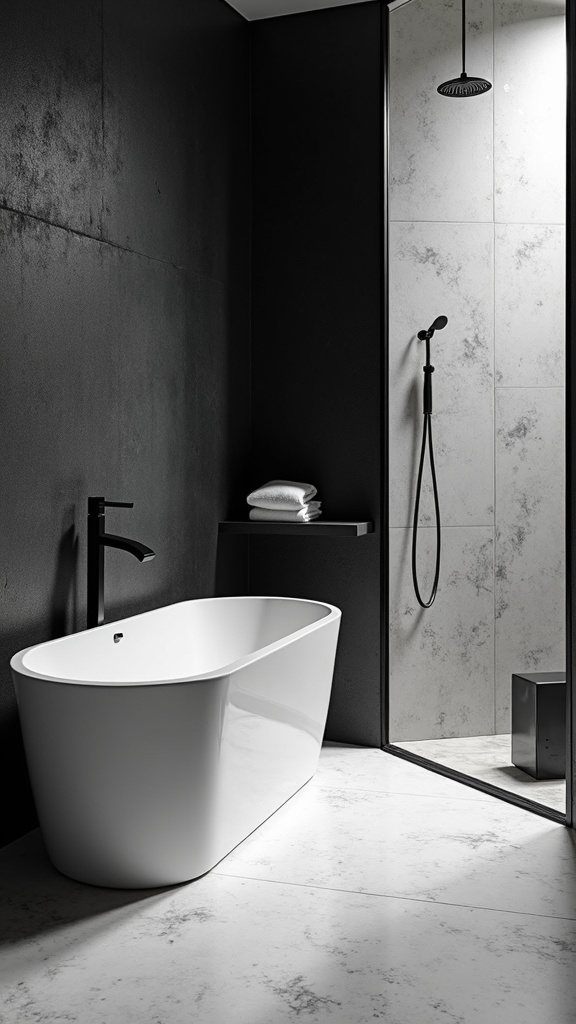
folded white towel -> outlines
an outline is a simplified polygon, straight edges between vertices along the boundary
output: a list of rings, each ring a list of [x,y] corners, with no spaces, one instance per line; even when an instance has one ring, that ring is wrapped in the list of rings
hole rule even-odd
[[[253,521],[282,522],[306,523],[318,517],[322,514],[319,508],[309,509],[305,507],[299,510],[275,510],[257,507],[251,509],[249,515],[249,519]]]
[[[272,480],[253,491],[247,497],[247,503],[253,506],[264,508],[286,510],[297,510],[308,504],[317,493],[317,489],[312,484],[286,480]]]

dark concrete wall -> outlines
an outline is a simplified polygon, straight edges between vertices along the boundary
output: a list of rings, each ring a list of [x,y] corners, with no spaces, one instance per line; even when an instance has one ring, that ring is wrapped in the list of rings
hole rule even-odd
[[[252,289],[252,487],[275,476],[310,481],[317,486],[326,519],[375,519],[378,533],[362,538],[271,537],[250,539],[250,592],[274,593],[325,600],[341,607],[343,618],[327,732],[328,739],[379,745],[381,737],[381,575],[380,566],[382,354],[383,318],[381,108],[381,4],[370,2],[252,23],[253,240]]]
[[[143,0],[4,0],[0,38],[0,408],[0,751],[3,800],[0,843],[35,825],[8,663],[18,648],[83,628],[85,619],[85,515],[89,493],[136,503],[133,510],[109,510],[108,528],[154,547],[157,559],[144,565],[119,550],[106,553],[108,618],[188,598],[246,591],[245,549],[237,543],[217,552],[217,521],[228,514],[230,497],[245,488],[248,441],[249,213],[249,25],[222,0]]]

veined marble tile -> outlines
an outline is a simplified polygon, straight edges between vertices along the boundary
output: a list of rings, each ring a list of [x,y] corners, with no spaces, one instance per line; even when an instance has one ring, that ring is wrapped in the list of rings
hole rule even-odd
[[[566,784],[564,780],[537,780],[513,765],[511,761],[511,734],[498,734],[485,736],[399,742],[400,747],[503,789],[523,796],[562,813],[566,814]]]
[[[316,788],[356,789],[409,795],[418,794],[423,796],[448,797],[452,799],[474,799],[490,801],[494,798],[381,750],[336,744],[323,745],[317,772],[308,785]]]
[[[56,876],[37,898],[34,886],[14,861],[3,874],[14,920],[26,925],[22,934],[16,929],[3,953],[2,1024],[44,1024],[71,1020],[87,1024],[191,1024],[294,1024],[298,1021],[370,1024],[376,1019],[395,1024],[410,1022],[473,1021],[495,1024],[569,1024],[573,1019],[573,966],[576,947],[573,921],[449,906],[210,874],[192,884],[154,894],[142,893],[136,903],[122,905],[123,892],[111,912],[108,891],[80,886],[89,899],[74,898],[75,883]],[[66,914],[72,896],[77,914]]]
[[[436,601],[429,610],[419,609],[414,592],[411,571],[412,530],[394,529],[390,530],[390,742],[411,739],[487,734],[493,730],[494,697],[493,598],[493,530],[490,526],[443,529],[440,581]],[[419,531],[417,552],[421,593],[427,598],[430,590],[436,547],[436,531],[428,528]]]
[[[390,17],[389,194],[391,220],[489,221],[493,214],[493,91],[463,102],[438,95],[437,88],[444,81],[459,77],[461,70],[461,6],[450,0],[414,0],[409,4],[392,12]],[[467,7],[467,70],[492,81],[492,3],[488,0],[469,0]]]
[[[411,741],[406,743],[398,742],[402,747],[441,763],[453,765],[457,762],[459,770],[466,771],[470,768],[487,768],[499,761],[509,765],[510,745],[510,735],[496,734],[481,736]]]
[[[494,23],[494,136],[495,220],[501,222],[563,223],[565,219],[566,47],[564,4],[560,2],[543,3],[538,0],[496,0]]]
[[[390,225],[389,335],[390,526],[412,526],[422,427],[422,398],[425,343],[417,340],[417,334],[441,314],[448,316],[448,326],[434,335],[431,345],[433,400],[432,427],[443,526],[492,525],[493,515],[493,225],[406,223]],[[429,467],[427,459],[422,491],[420,522],[425,526],[435,523]]]
[[[565,662],[565,528],[564,388],[525,389],[505,388],[496,391],[497,425],[496,470],[497,516],[495,597],[496,601],[496,732],[510,732],[510,697],[512,672],[563,671]]]
[[[216,873],[375,894],[544,915],[576,918],[576,870],[573,841],[569,829],[496,799],[491,802],[442,799],[442,803],[420,795],[411,796],[354,790],[316,789],[307,786],[214,869]]]
[[[565,382],[565,228],[560,225],[506,224],[496,226],[495,249],[495,377],[497,385],[513,387],[563,386]]]

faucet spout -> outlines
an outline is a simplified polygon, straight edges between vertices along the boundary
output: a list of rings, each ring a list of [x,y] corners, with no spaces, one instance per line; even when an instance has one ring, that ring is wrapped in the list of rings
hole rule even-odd
[[[88,502],[87,586],[87,628],[101,625],[104,621],[104,553],[106,547],[112,547],[126,551],[142,562],[152,560],[155,556],[155,552],[147,546],[129,538],[105,532],[105,511],[107,507],[133,507],[131,503],[108,502],[102,497],[89,497]]]
[[[112,547],[127,551],[135,556],[140,562],[152,560],[155,556],[155,552],[144,544],[118,535],[105,533],[100,535],[99,542],[105,546]]]

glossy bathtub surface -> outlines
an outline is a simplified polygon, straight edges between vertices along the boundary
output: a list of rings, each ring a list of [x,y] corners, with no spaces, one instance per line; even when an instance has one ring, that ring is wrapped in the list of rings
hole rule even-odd
[[[24,671],[62,681],[87,682],[95,684],[169,682],[194,677],[218,674],[262,651],[266,647],[289,639],[291,635],[316,623],[330,614],[331,606],[305,601],[275,598],[225,598],[189,601],[159,609],[39,645],[24,652],[20,661]],[[123,634],[121,639],[114,641],[119,632]]]
[[[340,617],[338,609],[325,604],[279,598],[231,598],[183,602],[19,652],[11,661],[31,779],[44,839],[54,864],[67,875],[94,884],[128,888],[165,885],[192,879],[209,870],[303,785],[315,772],[327,715]]]

